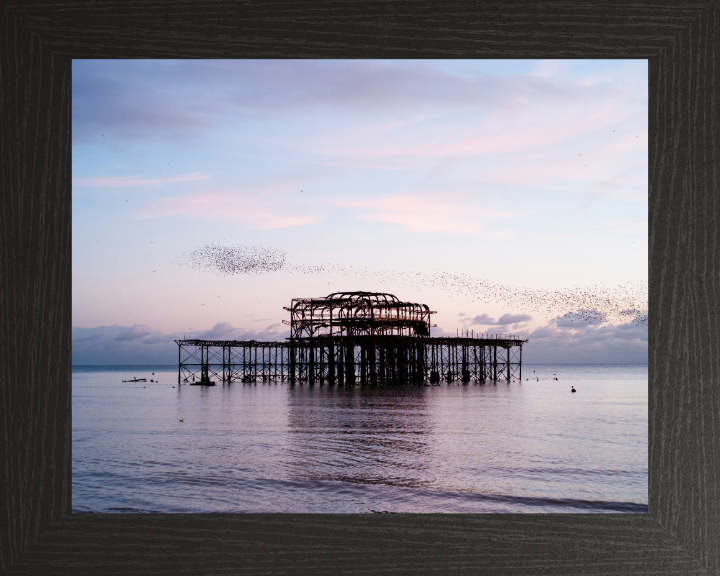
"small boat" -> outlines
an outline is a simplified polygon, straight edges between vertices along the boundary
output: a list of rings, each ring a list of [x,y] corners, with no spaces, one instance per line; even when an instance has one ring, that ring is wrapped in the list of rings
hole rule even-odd
[[[148,381],[144,378],[139,379],[135,378],[131,380],[124,380],[121,382],[145,382]]]
[[[207,380],[208,381],[204,381],[200,380],[202,381],[195,381],[190,383],[190,385],[207,386],[216,386],[215,382]]]

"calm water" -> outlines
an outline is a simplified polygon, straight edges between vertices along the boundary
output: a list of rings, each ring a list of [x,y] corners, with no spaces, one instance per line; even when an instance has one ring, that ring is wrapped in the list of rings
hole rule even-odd
[[[177,367],[73,367],[73,508],[75,512],[460,512],[481,513],[504,512],[648,512],[648,366],[525,365],[522,383],[389,387],[233,383],[216,387],[177,386]],[[132,376],[148,378],[148,383],[121,383]]]

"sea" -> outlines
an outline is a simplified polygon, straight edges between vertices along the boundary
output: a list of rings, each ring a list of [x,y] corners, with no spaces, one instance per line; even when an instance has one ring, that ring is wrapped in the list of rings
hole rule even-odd
[[[178,366],[74,366],[72,370],[72,508],[74,513],[635,513],[648,513],[648,365],[522,365],[522,381],[391,386],[231,382],[213,387],[178,385]],[[132,377],[147,378],[147,382],[127,383]]]

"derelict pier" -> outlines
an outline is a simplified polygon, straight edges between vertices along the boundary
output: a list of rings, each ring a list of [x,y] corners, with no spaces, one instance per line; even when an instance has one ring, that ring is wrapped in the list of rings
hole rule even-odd
[[[478,382],[521,379],[523,339],[512,335],[470,335],[467,331],[456,337],[430,337],[432,312],[427,305],[403,302],[390,294],[362,292],[333,293],[323,298],[293,299],[289,311],[292,320],[283,322],[291,327],[291,336],[285,342],[273,342],[225,340],[177,340],[179,368],[178,383],[198,384],[211,383],[213,378],[225,382],[264,382],[281,381],[338,384],[389,384],[451,381]]]

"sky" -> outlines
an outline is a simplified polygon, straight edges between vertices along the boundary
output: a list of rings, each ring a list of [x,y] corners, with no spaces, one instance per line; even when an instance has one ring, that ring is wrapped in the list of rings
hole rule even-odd
[[[73,364],[171,364],[177,362],[176,337],[281,340],[290,335],[285,320],[291,299],[358,290],[394,293],[400,300],[428,304],[434,315],[433,336],[459,333],[517,334],[525,338],[524,363],[647,363],[648,194],[648,73],[646,60],[74,60],[73,65]],[[209,256],[235,253],[245,265],[218,269]],[[271,254],[281,265],[270,268],[252,264]]]

